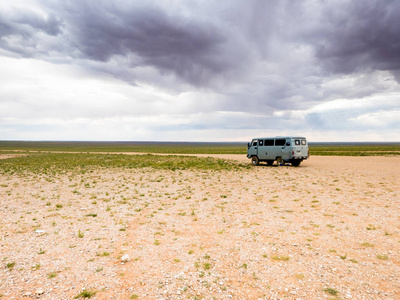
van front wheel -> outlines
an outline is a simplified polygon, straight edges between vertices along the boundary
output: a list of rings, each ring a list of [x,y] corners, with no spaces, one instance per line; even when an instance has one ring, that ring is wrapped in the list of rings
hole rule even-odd
[[[258,166],[259,164],[259,160],[257,156],[253,156],[251,160],[253,166]]]

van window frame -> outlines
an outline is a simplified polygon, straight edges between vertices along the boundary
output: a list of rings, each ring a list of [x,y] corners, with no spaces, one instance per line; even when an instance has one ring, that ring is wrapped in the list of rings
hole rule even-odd
[[[273,145],[278,146],[285,146],[286,142],[286,139],[275,139],[275,144]],[[279,141],[279,144],[276,143]]]
[[[274,139],[267,139],[265,140],[264,141],[264,146],[274,146]]]

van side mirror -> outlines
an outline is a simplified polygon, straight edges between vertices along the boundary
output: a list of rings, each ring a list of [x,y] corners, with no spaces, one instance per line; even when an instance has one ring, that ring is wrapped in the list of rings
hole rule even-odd
[[[247,143],[248,148],[250,148],[251,144],[249,143],[251,142]]]
[[[290,146],[290,142],[286,142],[286,146]]]

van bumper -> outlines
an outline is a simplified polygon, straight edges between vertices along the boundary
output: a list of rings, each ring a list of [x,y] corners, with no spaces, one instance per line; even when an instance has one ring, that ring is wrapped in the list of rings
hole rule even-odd
[[[307,156],[294,156],[290,159],[303,160],[305,160],[309,157]]]

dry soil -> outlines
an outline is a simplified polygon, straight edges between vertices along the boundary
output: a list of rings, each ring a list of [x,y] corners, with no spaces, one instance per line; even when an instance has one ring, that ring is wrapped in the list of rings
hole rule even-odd
[[[81,292],[94,293],[92,299],[374,299],[400,299],[400,186],[399,175],[400,157],[312,157],[299,167],[263,165],[235,171],[156,171],[149,169],[126,170],[118,169],[59,175],[32,174],[0,176],[0,260],[0,293],[4,299],[69,299],[85,295]],[[245,156],[217,156],[251,163]]]

